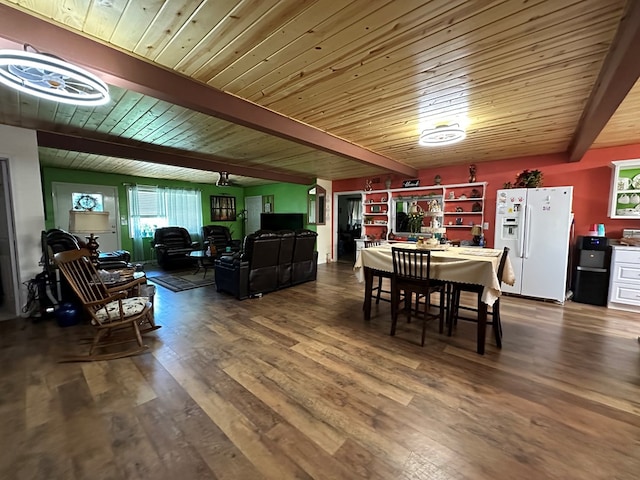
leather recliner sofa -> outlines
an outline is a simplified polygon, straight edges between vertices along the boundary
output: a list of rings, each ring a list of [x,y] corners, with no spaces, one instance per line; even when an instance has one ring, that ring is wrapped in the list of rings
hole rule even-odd
[[[215,261],[215,275],[217,291],[231,293],[239,299],[244,299],[308,281],[315,280],[317,276],[317,254],[315,250],[316,232],[308,230],[272,232],[263,230],[246,236],[242,254],[222,257]]]
[[[199,242],[193,242],[189,233],[184,227],[164,227],[156,229],[153,242],[151,247],[155,250],[158,264],[163,268],[175,263],[187,263],[191,266],[192,260],[188,255],[199,248]]]

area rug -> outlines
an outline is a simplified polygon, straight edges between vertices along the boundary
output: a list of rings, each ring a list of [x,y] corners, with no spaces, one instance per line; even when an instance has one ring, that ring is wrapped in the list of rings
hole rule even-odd
[[[215,285],[213,271],[208,272],[204,279],[202,270],[197,274],[194,275],[194,270],[189,271],[181,272],[172,272],[172,274],[164,274],[156,276],[147,277],[148,280],[156,284],[166,288],[174,292],[178,292],[206,286]]]

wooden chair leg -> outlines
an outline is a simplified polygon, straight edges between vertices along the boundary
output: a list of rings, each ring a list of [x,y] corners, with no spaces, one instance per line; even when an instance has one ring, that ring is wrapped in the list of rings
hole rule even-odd
[[[495,341],[496,339],[496,344],[498,348],[502,348],[502,344],[501,340],[502,336],[502,329],[500,317],[500,308],[499,299],[494,302],[492,313],[492,321],[494,333]]]
[[[397,322],[400,300],[400,295],[396,288],[393,284],[393,280],[392,279],[391,293],[392,291],[391,298],[391,311],[392,321],[390,333],[391,336],[394,336],[396,331]]]
[[[383,277],[379,275],[378,280],[378,288],[376,298],[376,305],[378,305],[379,304],[382,290]]]

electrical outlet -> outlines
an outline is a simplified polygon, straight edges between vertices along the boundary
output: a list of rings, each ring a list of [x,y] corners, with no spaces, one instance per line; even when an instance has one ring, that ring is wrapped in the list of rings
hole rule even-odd
[[[484,230],[488,230],[489,228],[489,222],[484,222],[483,227]]]

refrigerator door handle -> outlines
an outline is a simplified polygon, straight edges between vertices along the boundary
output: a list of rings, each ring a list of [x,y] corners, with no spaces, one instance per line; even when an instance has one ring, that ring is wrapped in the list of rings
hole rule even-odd
[[[528,204],[525,209],[525,220],[523,240],[524,251],[522,256],[525,258],[529,258],[531,237],[530,232],[531,224],[530,226],[531,220],[531,208]]]

